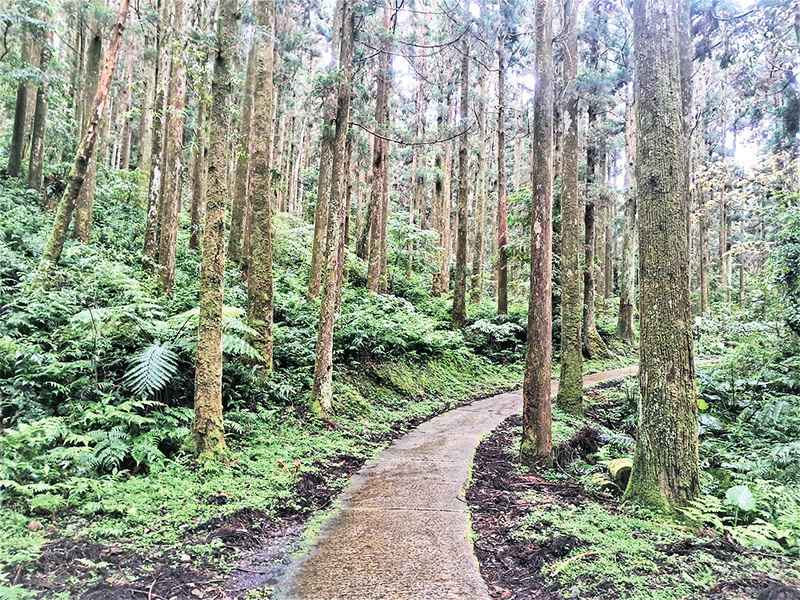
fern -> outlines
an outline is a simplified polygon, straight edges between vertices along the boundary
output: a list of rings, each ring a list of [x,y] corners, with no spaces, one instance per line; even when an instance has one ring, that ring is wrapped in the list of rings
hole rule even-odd
[[[130,367],[125,374],[123,381],[135,394],[149,396],[164,390],[178,371],[178,355],[167,345],[156,341],[132,357]]]
[[[252,360],[261,360],[261,355],[253,346],[244,339],[238,336],[227,333],[223,333],[222,338],[222,348],[224,353],[234,356],[239,356],[248,358]]]

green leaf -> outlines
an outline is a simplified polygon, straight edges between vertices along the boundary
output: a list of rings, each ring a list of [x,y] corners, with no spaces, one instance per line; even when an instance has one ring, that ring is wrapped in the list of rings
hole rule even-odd
[[[726,493],[726,503],[739,509],[740,510],[747,512],[754,510],[756,506],[755,500],[751,492],[747,486],[743,485],[738,485],[728,489]]]
[[[122,380],[134,393],[142,395],[151,395],[157,393],[165,388],[178,371],[178,355],[168,346],[156,341],[132,357],[130,367]]]

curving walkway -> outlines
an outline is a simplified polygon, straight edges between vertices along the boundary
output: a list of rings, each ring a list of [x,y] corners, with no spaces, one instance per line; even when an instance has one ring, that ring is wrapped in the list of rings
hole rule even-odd
[[[507,417],[521,411],[521,393],[500,394],[453,410],[427,421],[398,440],[358,472],[340,498],[341,509],[323,527],[311,551],[293,565],[278,586],[278,598],[286,600],[357,600],[488,599],[488,592],[480,574],[470,539],[469,512],[463,496],[475,450],[482,436],[496,427]],[[597,373],[584,378],[584,385],[589,386],[620,379],[636,373],[636,366]]]

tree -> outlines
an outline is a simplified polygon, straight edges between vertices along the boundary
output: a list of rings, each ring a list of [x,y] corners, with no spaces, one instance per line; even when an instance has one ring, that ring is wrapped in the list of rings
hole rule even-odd
[[[88,168],[94,153],[99,131],[100,122],[106,109],[110,83],[115,68],[127,17],[129,4],[128,0],[121,0],[115,23],[112,31],[111,40],[106,52],[93,103],[93,107],[84,135],[78,148],[68,180],[68,185],[58,204],[52,228],[37,268],[35,279],[36,285],[44,285],[59,261],[78,198],[84,184]]]
[[[626,101],[625,128],[625,149],[626,155],[625,176],[625,193],[624,224],[622,254],[622,262],[620,272],[620,300],[617,327],[616,331],[619,338],[628,343],[634,342],[635,277],[636,273],[636,220],[637,204],[634,171],[636,159],[636,151],[635,106],[632,101]]]
[[[40,67],[43,79],[38,88],[36,94],[35,110],[31,135],[31,148],[27,182],[29,187],[41,191],[43,183],[44,147],[48,103],[47,96],[48,91],[47,70],[52,55],[51,42],[51,35],[42,45],[40,60]]]
[[[242,262],[243,258],[241,254],[243,233],[245,225],[245,215],[247,211],[248,186],[251,151],[251,136],[253,125],[251,116],[253,103],[253,88],[255,76],[255,47],[253,44],[248,54],[245,83],[243,92],[238,149],[236,160],[235,191],[233,195],[231,206],[231,221],[228,248],[228,254],[233,262]]]
[[[159,220],[159,245],[158,258],[162,291],[170,295],[174,284],[179,209],[181,205],[182,177],[183,164],[181,159],[183,147],[184,110],[186,87],[186,73],[183,56],[184,48],[184,0],[175,0],[173,4],[173,36],[171,42],[170,80],[167,98],[167,108],[165,134],[164,169],[161,185]]]
[[[197,353],[196,361],[193,434],[196,452],[200,455],[212,456],[225,450],[222,397],[222,325],[225,253],[224,237],[226,204],[228,197],[227,170],[231,96],[233,86],[231,62],[239,31],[239,3],[235,0],[221,0],[217,25],[216,50],[212,82],[212,104],[209,117],[210,125],[207,204],[203,230]]]
[[[469,73],[470,51],[466,36],[462,43],[461,81],[460,104],[460,127],[458,159],[459,169],[458,201],[457,212],[458,217],[456,247],[456,257],[452,311],[452,321],[458,327],[464,327],[466,319],[467,240],[469,183],[468,164],[468,134],[469,102]]]
[[[334,132],[332,171],[330,185],[330,201],[326,235],[325,253],[323,267],[323,283],[324,295],[321,303],[315,352],[315,364],[312,391],[312,409],[320,416],[330,416],[332,408],[333,335],[341,282],[339,245],[343,234],[345,186],[341,185],[345,175],[346,149],[349,124],[353,67],[354,15],[352,0],[342,0],[335,17],[334,30],[340,30],[340,38],[338,62],[340,73],[337,79],[337,105],[334,123],[324,123],[322,127],[331,127]]]
[[[689,502],[699,492],[698,431],[692,343],[692,326],[688,274],[688,206],[684,192],[685,146],[682,121],[682,93],[679,52],[678,9],[675,3],[655,0],[638,0],[633,4],[636,77],[637,133],[636,185],[639,200],[638,225],[640,252],[641,334],[640,349],[640,389],[639,426],[632,471],[626,493],[627,499],[665,510]]]
[[[372,181],[370,197],[370,207],[367,288],[372,291],[379,291],[383,271],[383,246],[385,238],[384,188],[387,175],[388,140],[376,136],[374,142],[372,167]],[[384,39],[376,77],[375,121],[379,132],[386,129],[388,114],[388,100],[390,84],[390,12],[388,0],[383,0],[383,31]]]
[[[578,103],[577,80],[577,16],[580,0],[564,0],[563,7],[565,50],[564,54],[565,100],[562,160],[561,237],[561,330],[560,382],[557,404],[570,412],[578,413],[582,412],[582,361],[581,332],[583,299],[581,285],[581,263],[583,228],[582,208],[578,195]]]
[[[248,301],[249,315],[259,335],[255,343],[261,357],[263,368],[268,372],[272,370],[273,279],[272,272],[272,200],[270,160],[273,107],[273,42],[275,11],[274,0],[258,0],[256,4],[256,15],[259,31],[255,39],[255,65],[253,111],[253,140],[251,160],[252,212],[252,257],[250,261],[248,283]]]
[[[521,447],[521,457],[524,462],[531,463],[549,459],[552,448],[550,379],[552,348],[552,212],[553,160],[553,115],[552,0],[535,0],[535,41],[536,45],[535,78],[537,84],[534,96],[533,121],[532,183],[532,204],[530,250],[530,285],[526,359],[523,389],[523,427]]]
[[[498,37],[497,47],[498,69],[498,92],[497,135],[497,311],[500,315],[508,313],[508,258],[507,254],[508,230],[507,179],[505,164],[505,84],[506,71],[505,48],[503,42],[505,34],[501,33]],[[518,165],[515,163],[515,171],[519,171]]]

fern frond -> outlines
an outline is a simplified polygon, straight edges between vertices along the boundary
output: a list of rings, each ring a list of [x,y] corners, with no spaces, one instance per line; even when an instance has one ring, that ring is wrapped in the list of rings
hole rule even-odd
[[[136,395],[151,395],[163,391],[178,371],[178,356],[169,346],[156,341],[145,348],[131,358],[131,366],[125,374],[123,381]]]

